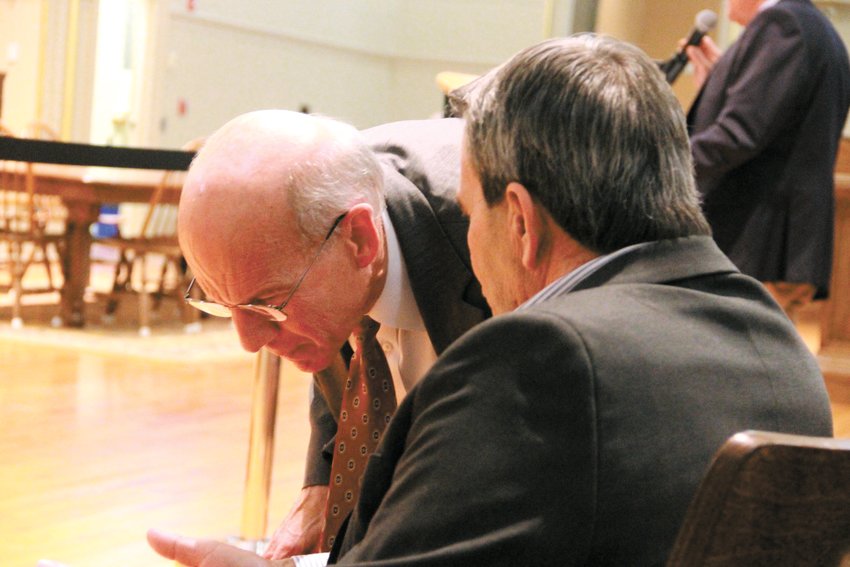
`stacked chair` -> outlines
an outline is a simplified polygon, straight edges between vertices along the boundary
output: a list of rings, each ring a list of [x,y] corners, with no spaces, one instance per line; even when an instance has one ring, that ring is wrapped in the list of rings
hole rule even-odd
[[[40,294],[60,292],[63,281],[62,268],[67,212],[58,197],[38,193],[31,163],[0,160],[0,258],[3,264],[5,280],[0,281],[0,290],[10,294],[12,301],[12,327],[17,328],[23,327],[22,298],[24,294]],[[44,276],[36,280],[37,274],[31,269],[38,266],[44,267]],[[41,137],[50,132],[47,127],[39,126],[37,134]],[[0,135],[7,136],[15,135],[7,128],[0,126]],[[57,313],[52,321],[55,326],[62,322]]]

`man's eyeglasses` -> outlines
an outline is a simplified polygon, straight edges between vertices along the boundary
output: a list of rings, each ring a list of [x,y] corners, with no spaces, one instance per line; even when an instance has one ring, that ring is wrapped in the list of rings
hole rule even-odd
[[[301,273],[291,291],[279,306],[256,304],[226,305],[201,299],[192,298],[190,294],[195,282],[195,278],[192,279],[184,295],[184,300],[191,306],[201,311],[217,317],[232,317],[232,310],[237,309],[259,315],[271,321],[282,322],[286,321],[287,315],[284,310],[314,264],[336,228],[347,214],[346,212],[335,219],[332,225],[306,269]]]

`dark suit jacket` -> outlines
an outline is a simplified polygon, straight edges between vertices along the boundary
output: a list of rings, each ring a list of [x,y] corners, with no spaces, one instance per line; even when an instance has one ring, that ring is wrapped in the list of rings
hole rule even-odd
[[[464,124],[458,118],[396,122],[365,130],[363,134],[377,155],[384,171],[387,211],[397,235],[414,296],[435,351],[439,354],[467,330],[489,316],[489,310],[471,269],[466,239],[468,222],[461,213],[455,198],[460,172],[460,145]],[[305,485],[328,484],[330,472],[331,442],[336,432],[336,421],[318,390],[314,389],[311,416],[312,429]]]
[[[663,565],[695,488],[724,439],[747,428],[832,436],[830,407],[819,368],[792,326],[758,282],[738,272],[708,236],[659,242],[618,258],[580,284],[576,290],[480,324],[454,343],[400,405],[365,473],[359,501],[336,553],[343,552],[338,563],[391,566],[504,565]]]
[[[704,208],[718,245],[743,272],[762,281],[810,282],[818,288],[818,298],[827,296],[832,263],[834,208],[833,172],[838,143],[850,103],[850,66],[844,44],[827,19],[807,0],[784,0],[758,14],[715,66],[688,114],[698,185],[704,197]]]

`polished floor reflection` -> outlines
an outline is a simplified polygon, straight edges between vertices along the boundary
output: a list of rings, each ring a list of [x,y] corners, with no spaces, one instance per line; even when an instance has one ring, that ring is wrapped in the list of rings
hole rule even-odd
[[[68,349],[35,347],[0,340],[0,424],[0,565],[12,567],[34,567],[40,558],[53,560],[74,567],[96,567],[173,565],[156,556],[145,544],[145,531],[152,526],[187,534],[224,538],[239,534],[247,451],[249,416],[253,376],[253,357],[218,360],[213,364],[180,364],[83,353]],[[270,523],[278,523],[300,486],[308,428],[306,415],[309,377],[285,365],[281,383],[272,489]]]

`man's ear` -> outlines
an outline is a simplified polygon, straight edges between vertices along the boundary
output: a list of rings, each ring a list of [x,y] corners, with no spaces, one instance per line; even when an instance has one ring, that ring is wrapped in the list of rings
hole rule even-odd
[[[375,212],[371,205],[362,203],[352,207],[342,222],[342,226],[346,239],[346,243],[358,268],[363,268],[371,264],[379,254],[383,240],[379,233],[379,229],[374,218]]]
[[[521,183],[511,182],[506,189],[505,198],[507,206],[507,218],[508,230],[512,241],[516,241],[520,248],[522,266],[528,270],[534,270],[538,265],[540,258],[541,248],[545,239],[545,224],[540,207],[536,204],[528,191]]]

